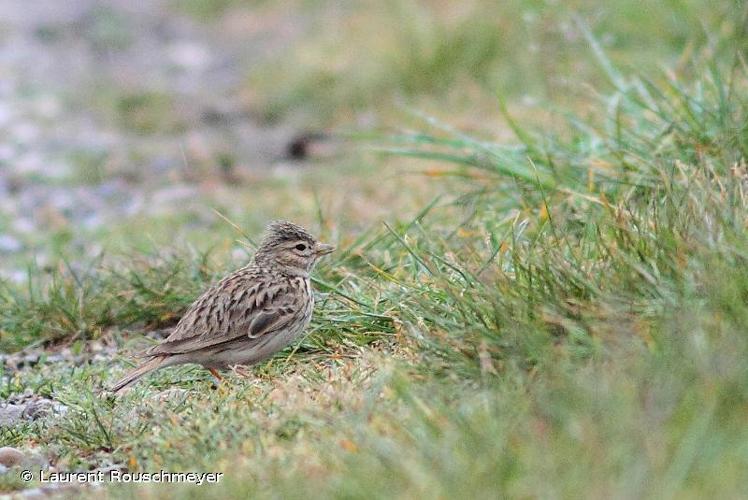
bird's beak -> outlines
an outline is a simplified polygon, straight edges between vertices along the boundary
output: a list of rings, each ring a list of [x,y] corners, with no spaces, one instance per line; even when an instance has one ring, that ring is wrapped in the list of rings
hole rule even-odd
[[[335,246],[329,244],[321,243],[317,243],[315,246],[315,250],[317,255],[319,256],[326,255],[334,251],[335,250]]]

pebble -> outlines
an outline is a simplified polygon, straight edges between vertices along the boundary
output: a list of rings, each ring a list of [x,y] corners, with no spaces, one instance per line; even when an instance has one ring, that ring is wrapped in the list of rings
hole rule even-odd
[[[63,415],[68,411],[66,406],[46,398],[40,398],[32,401],[25,405],[22,415],[29,420],[34,420],[56,414]]]
[[[8,404],[0,406],[0,427],[10,427],[19,423],[23,418],[23,411],[25,407],[24,405]]]
[[[68,363],[72,365],[80,365],[90,361],[92,355],[98,354],[102,354],[110,357],[118,349],[113,345],[105,345],[101,342],[97,341],[93,341],[87,344],[85,351],[79,354],[74,354],[72,350],[68,347],[63,348],[55,352],[45,351],[40,348],[31,350],[26,352],[22,351],[10,354],[0,354],[0,366],[4,365],[6,371],[12,372],[34,366],[40,363],[48,364],[59,363]],[[22,396],[14,395],[8,398],[5,402],[19,403],[36,396],[28,389],[28,394],[24,393]],[[24,272],[23,279],[27,279]],[[1,271],[0,276],[4,276]]]
[[[53,400],[35,395],[28,390],[21,394],[10,395],[7,402],[0,405],[0,427],[12,427],[21,423],[40,419],[52,416],[61,416],[66,414],[68,410],[67,406]]]
[[[243,96],[247,72],[263,60],[271,47],[286,47],[289,31],[267,32],[262,13],[225,16],[209,24],[193,20],[155,2],[111,1],[112,19],[145,20],[131,25],[132,49],[97,54],[98,24],[103,19],[94,0],[70,0],[63,8],[51,8],[58,0],[4,0],[0,1],[1,39],[14,42],[0,45],[0,190],[0,258],[5,254],[58,262],[44,243],[49,231],[66,231],[88,242],[88,233],[120,224],[130,218],[168,215],[194,207],[196,212],[211,212],[212,194],[196,186],[221,178],[216,158],[227,151],[240,169],[270,167],[282,154],[289,125],[267,125],[248,112]],[[136,136],[114,116],[122,97],[148,95],[152,92],[169,96],[176,104],[167,120],[185,124],[185,129]],[[23,284],[26,280],[15,259],[0,259],[0,280]],[[92,73],[112,87],[91,103]],[[217,108],[225,119],[209,122],[198,121],[202,109]],[[195,219],[196,227],[208,227],[214,221]]]
[[[26,458],[24,454],[18,450],[14,448],[10,447],[2,447],[0,450],[0,465],[7,467],[13,467],[22,464]]]

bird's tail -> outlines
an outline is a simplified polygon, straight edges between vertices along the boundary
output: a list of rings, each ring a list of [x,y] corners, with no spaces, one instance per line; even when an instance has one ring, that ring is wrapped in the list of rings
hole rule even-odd
[[[166,356],[158,356],[152,358],[130,372],[118,381],[112,386],[111,391],[115,393],[126,387],[128,387],[144,375],[150,372],[165,366]]]

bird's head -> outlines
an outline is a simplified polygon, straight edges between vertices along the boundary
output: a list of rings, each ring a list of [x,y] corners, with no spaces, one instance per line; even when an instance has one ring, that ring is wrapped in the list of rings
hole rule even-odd
[[[292,275],[307,275],[312,269],[317,260],[321,257],[332,252],[335,246],[319,242],[308,232],[302,227],[287,221],[275,221],[268,225],[265,235],[257,250],[254,259],[259,266],[276,267]]]

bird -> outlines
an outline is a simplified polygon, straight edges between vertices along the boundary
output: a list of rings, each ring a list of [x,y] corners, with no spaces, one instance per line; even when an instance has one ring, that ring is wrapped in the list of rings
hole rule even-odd
[[[145,374],[169,366],[194,362],[206,368],[220,381],[221,377],[217,370],[237,365],[253,365],[268,358],[297,339],[306,328],[312,316],[314,301],[310,273],[320,258],[334,251],[334,245],[318,242],[305,228],[290,222],[281,220],[270,223],[251,261],[210,287],[191,305],[168,337],[140,355],[147,360],[115,383],[110,389],[114,394],[133,384]]]

